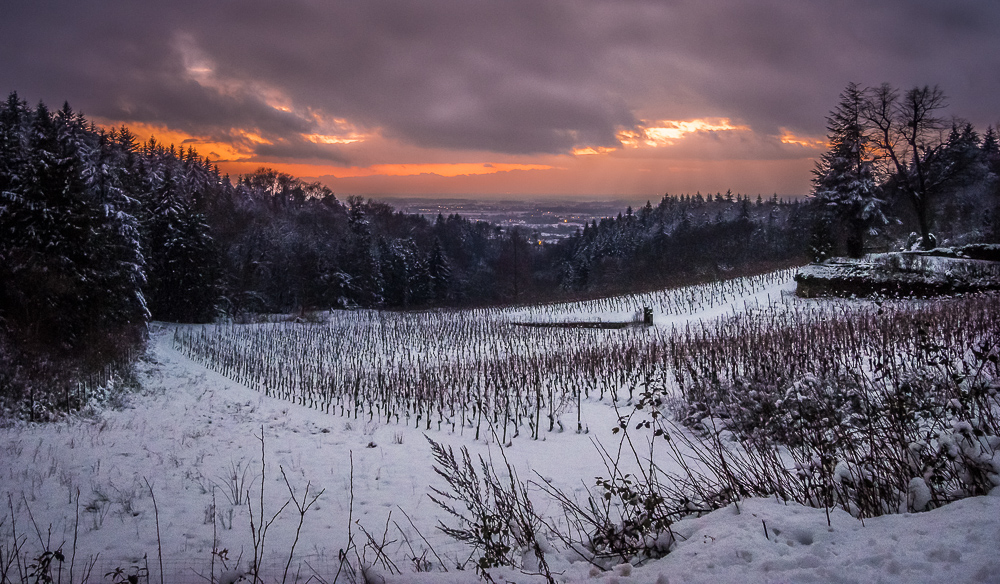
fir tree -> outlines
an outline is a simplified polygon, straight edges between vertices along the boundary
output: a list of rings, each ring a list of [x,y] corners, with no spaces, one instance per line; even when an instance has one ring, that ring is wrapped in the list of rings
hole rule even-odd
[[[449,299],[451,284],[451,278],[452,270],[448,259],[442,247],[440,240],[435,239],[434,245],[428,258],[427,263],[427,269],[429,277],[432,297],[435,302],[442,303]]]
[[[154,195],[148,221],[145,228],[149,252],[149,305],[153,317],[160,320],[187,322],[207,322],[214,317],[218,296],[216,255],[208,227],[203,216],[193,210],[191,204],[178,193],[173,174],[168,171],[166,178]]]
[[[852,82],[841,95],[839,103],[827,119],[828,125],[830,148],[817,163],[813,181],[813,196],[833,211],[833,215],[847,230],[847,252],[853,257],[860,257],[864,250],[866,235],[876,235],[879,228],[887,222],[875,177],[870,143],[866,133],[863,116],[866,99],[865,92]]]
[[[998,138],[997,133],[993,126],[989,126],[983,138],[981,149],[989,167],[990,171],[996,175],[1000,176],[1000,138]]]
[[[374,245],[371,227],[366,212],[366,203],[359,197],[348,197],[348,222],[349,232],[346,244],[342,249],[342,259],[340,263],[350,278],[349,293],[353,301],[362,306],[377,306],[383,302],[383,286],[376,246]]]
[[[0,199],[0,259],[3,265],[0,281],[0,343],[17,345],[19,368],[36,372],[32,376],[54,380],[48,386],[70,385],[75,376],[98,373],[129,363],[133,351],[144,340],[147,315],[143,294],[144,262],[136,217],[136,200],[123,190],[114,159],[114,146],[66,104],[53,115],[43,103],[30,112],[13,94],[0,108],[2,161],[0,171],[3,190]],[[35,391],[29,391],[31,416],[36,414]],[[69,391],[59,401],[70,408]],[[34,382],[22,380],[22,387],[35,388]]]

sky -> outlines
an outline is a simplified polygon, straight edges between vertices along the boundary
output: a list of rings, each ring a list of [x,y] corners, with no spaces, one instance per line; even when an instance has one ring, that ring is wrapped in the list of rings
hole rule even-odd
[[[509,197],[566,196],[583,198],[658,196],[702,191],[799,195],[808,193],[814,160],[826,149],[826,117],[849,81],[869,87],[887,82],[900,89],[937,84],[948,97],[947,115],[970,121],[980,130],[1000,122],[1000,1],[992,0],[610,0],[395,0],[264,0],[139,2],[132,0],[0,0],[0,92],[58,107],[65,101],[103,127],[126,125],[138,136],[197,150],[234,176],[264,166],[328,185],[338,194]]]

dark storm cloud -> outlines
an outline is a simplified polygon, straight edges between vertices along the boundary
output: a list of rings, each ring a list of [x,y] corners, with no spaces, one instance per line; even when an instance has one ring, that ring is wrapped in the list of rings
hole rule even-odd
[[[878,2],[855,0],[697,0],[612,2],[435,0],[426,2],[272,1],[150,3],[61,1],[15,3],[0,20],[0,90],[17,90],[23,97],[57,103],[67,98],[76,109],[105,118],[164,124],[176,129],[215,133],[234,127],[254,130],[276,142],[270,148],[290,156],[312,152],[337,161],[342,154],[289,136],[322,131],[315,115],[344,118],[362,130],[380,129],[385,136],[418,146],[514,153],[565,152],[576,145],[615,146],[617,128],[635,126],[641,118],[678,119],[713,116],[730,117],[763,133],[775,134],[782,128],[822,134],[825,116],[848,81],[871,85],[886,81],[902,87],[938,83],[951,98],[950,112],[982,125],[997,122],[996,95],[1000,95],[1000,4],[991,0],[890,0]],[[292,111],[274,109],[270,89],[289,98]],[[211,74],[200,78],[190,70],[210,65]]]
[[[985,123],[994,121],[996,101],[988,97],[1000,89],[1000,78],[988,72],[1000,65],[1000,38],[994,32],[1000,21],[1000,3],[963,0],[952,2],[902,0],[883,2],[860,2],[844,0],[805,2],[766,0],[749,3],[708,1],[689,26],[679,30],[678,45],[700,47],[686,55],[694,64],[684,83],[696,98],[723,111],[734,112],[758,130],[774,132],[780,126],[822,131],[822,116],[832,108],[840,91],[851,80],[867,86],[888,82],[901,87],[938,83],[952,97],[953,112]]]
[[[232,127],[250,127],[277,134],[307,131],[311,125],[308,121],[266,105],[260,96],[243,90],[225,93],[198,84],[187,75],[179,45],[188,19],[151,10],[139,12],[136,3],[124,3],[111,7],[111,3],[67,3],[60,7],[42,2],[14,8],[13,18],[0,20],[0,39],[7,57],[0,66],[0,86],[28,97],[59,103],[67,99],[77,109],[94,116],[168,125],[174,129],[204,133],[223,131]],[[99,4],[108,7],[107,13],[94,10]]]
[[[253,156],[250,161],[299,162],[341,163],[346,164],[350,162],[349,158],[344,155],[340,149],[332,145],[318,144],[302,140],[288,139],[271,144],[256,144],[252,146]]]

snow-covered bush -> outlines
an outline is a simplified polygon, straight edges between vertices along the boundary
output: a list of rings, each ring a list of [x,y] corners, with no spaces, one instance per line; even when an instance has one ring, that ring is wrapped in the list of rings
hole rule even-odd
[[[782,356],[750,378],[733,375],[742,358],[734,348],[765,346],[762,337],[774,332],[743,327],[739,345],[720,338],[698,349],[715,353],[714,367],[702,363],[700,372],[693,365],[684,385],[689,404],[680,411],[679,421],[713,447],[699,449],[700,455],[712,457],[709,467],[737,466],[731,491],[765,495],[781,492],[800,503],[829,508],[838,506],[860,517],[930,509],[962,497],[986,494],[1000,483],[1000,412],[997,327],[985,320],[972,321],[964,310],[992,297],[929,302],[918,309],[904,305],[881,306],[871,315],[862,310],[844,310],[840,315],[824,314],[817,322],[797,317],[784,336],[820,339],[820,345],[797,345],[805,357]],[[759,474],[781,478],[770,490],[753,477]],[[721,432],[739,439],[739,447],[728,448],[718,438]],[[777,463],[781,468],[763,469]]]

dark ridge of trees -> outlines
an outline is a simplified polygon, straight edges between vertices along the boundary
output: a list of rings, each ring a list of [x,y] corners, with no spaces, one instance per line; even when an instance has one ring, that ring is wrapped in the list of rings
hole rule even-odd
[[[146,273],[138,215],[141,204],[132,192],[120,162],[122,152],[116,136],[99,132],[66,104],[53,114],[43,103],[31,109],[13,93],[0,107],[0,395],[12,397],[29,419],[54,408],[71,409],[77,405],[69,388],[83,379],[106,377],[120,364],[130,362],[144,339],[148,312],[143,290]]]
[[[680,285],[770,269],[775,266],[804,261],[805,243],[810,232],[809,206],[797,201],[786,202],[774,197],[767,200],[729,192],[706,197],[700,194],[673,197],[666,194],[655,208],[649,202],[636,213],[630,207],[624,215],[593,222],[578,234],[555,246],[561,253],[559,283],[564,290],[581,292],[620,293],[660,286]]]
[[[830,119],[834,147],[817,168],[816,196],[805,202],[729,193],[672,196],[591,223],[570,238],[542,246],[536,232],[470,221],[457,215],[429,217],[401,213],[386,204],[351,196],[341,201],[328,188],[267,169],[231,179],[198,153],[151,140],[141,144],[127,128],[99,129],[67,105],[54,113],[41,103],[32,108],[13,92],[0,106],[0,399],[28,418],[78,406],[83,398],[71,391],[81,383],[99,385],[126,373],[145,340],[148,321],[207,322],[223,316],[240,320],[260,314],[358,307],[402,309],[542,302],[616,294],[758,272],[838,251],[850,237],[885,246],[904,239],[912,226],[929,225],[944,239],[992,242],[1000,235],[997,178],[1000,167],[1000,146],[993,127],[981,137],[969,124],[954,122],[920,172],[939,177],[925,211],[913,206],[913,174],[903,174],[874,151],[878,146],[867,90],[858,90],[856,133],[846,131],[856,117],[843,103]],[[862,212],[870,202],[857,197],[877,199],[876,209],[890,220],[884,225]],[[914,137],[915,146],[896,155],[902,162],[930,151]],[[861,195],[850,190],[855,182],[868,185]],[[883,101],[904,112],[889,92]],[[862,156],[844,161],[859,143]],[[867,235],[878,222],[878,235]]]

